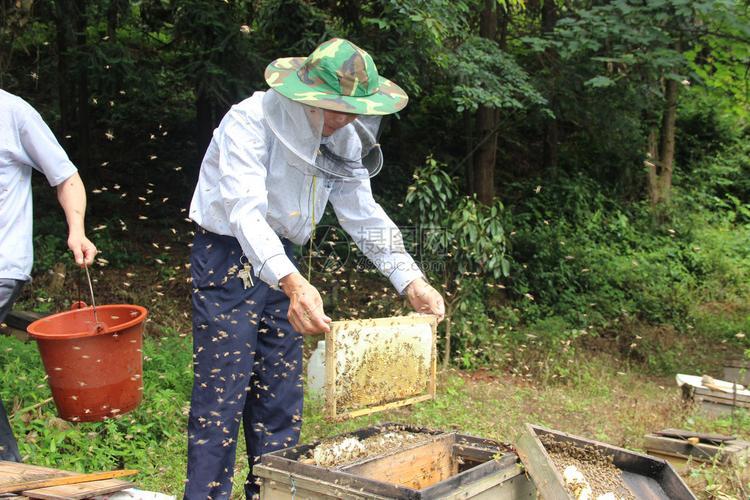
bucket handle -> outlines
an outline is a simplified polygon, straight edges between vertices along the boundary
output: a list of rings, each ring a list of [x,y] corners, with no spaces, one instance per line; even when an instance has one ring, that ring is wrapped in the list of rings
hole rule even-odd
[[[91,298],[93,310],[94,318],[97,324],[99,323],[98,320],[96,308],[96,305],[92,283],[88,269],[87,264],[86,266],[85,262],[83,266],[85,271],[88,282]]]
[[[87,265],[84,263],[83,265],[86,275],[89,287],[91,298],[93,312],[94,318],[94,331],[97,333],[102,331],[106,329],[105,325],[98,320],[96,305],[92,283]],[[81,300],[79,300],[71,306],[71,309],[78,309],[86,307],[86,303]],[[80,294],[80,288],[79,291]]]

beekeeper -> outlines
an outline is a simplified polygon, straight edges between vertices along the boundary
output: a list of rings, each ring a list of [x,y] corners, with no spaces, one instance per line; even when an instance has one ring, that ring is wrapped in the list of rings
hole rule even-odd
[[[377,138],[381,117],[401,110],[409,100],[401,88],[379,75],[370,54],[346,40],[332,39],[318,46],[309,57],[280,58],[269,64],[264,75],[271,90],[256,93],[230,109],[217,128],[203,160],[189,215],[198,225],[191,256],[194,351],[194,380],[188,426],[188,460],[185,499],[230,498],[239,423],[243,423],[249,462],[255,465],[264,453],[295,445],[300,432],[303,396],[301,373],[302,335],[328,332],[331,319],[325,314],[319,291],[299,273],[292,257],[292,248],[307,242],[330,201],[340,223],[365,254],[417,311],[444,317],[443,297],[428,283],[410,255],[405,251],[400,231],[373,198],[369,179],[384,165]],[[251,471],[244,486],[248,498],[259,491]]]
[[[44,174],[50,186],[56,187],[58,201],[63,209],[68,227],[67,243],[78,265],[91,264],[97,251],[94,245],[86,236],[84,226],[86,203],[85,189],[77,170],[49,128],[36,110],[22,98],[0,89],[0,323],[4,320],[25,284],[29,281],[33,263],[31,174],[34,168]],[[20,461],[20,454],[3,406],[0,400],[0,460]]]

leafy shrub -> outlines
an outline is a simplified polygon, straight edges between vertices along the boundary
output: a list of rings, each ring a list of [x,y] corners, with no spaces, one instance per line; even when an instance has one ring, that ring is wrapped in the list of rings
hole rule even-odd
[[[454,308],[458,315],[458,323],[463,333],[470,331],[476,333],[459,336],[457,350],[464,366],[472,366],[483,359],[480,344],[491,343],[495,333],[491,323],[480,318],[490,318],[485,310],[487,291],[495,282],[508,274],[510,263],[506,256],[505,209],[499,201],[490,206],[485,206],[474,197],[460,196],[457,179],[446,173],[447,167],[429,157],[426,164],[415,171],[413,184],[409,187],[406,198],[406,204],[418,210],[420,223],[417,228],[423,267],[433,282],[442,288],[446,299],[446,310],[444,358],[447,362],[453,352],[451,341]]]
[[[741,247],[742,236],[738,236],[736,248],[727,248],[729,233],[719,240],[717,230],[699,213],[700,207],[687,207],[689,195],[677,193],[675,197],[687,197],[681,206],[678,202],[667,223],[656,224],[646,204],[615,205],[596,183],[584,179],[561,176],[547,181],[539,194],[520,204],[513,218],[516,234],[512,240],[511,255],[515,264],[511,271],[511,291],[518,297],[533,295],[536,308],[522,308],[525,319],[533,321],[549,315],[561,315],[574,325],[602,324],[625,313],[654,324],[669,322],[683,326],[703,280],[715,275],[730,288],[742,287],[742,273],[737,280],[729,276],[729,267],[742,269],[747,266],[746,252]],[[518,189],[530,191],[530,185],[521,185]],[[727,259],[730,252],[735,260]]]

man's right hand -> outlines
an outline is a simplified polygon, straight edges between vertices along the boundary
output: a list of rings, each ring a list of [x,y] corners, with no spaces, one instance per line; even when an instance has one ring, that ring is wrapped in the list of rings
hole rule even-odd
[[[281,288],[291,301],[288,312],[288,319],[295,330],[302,334],[322,334],[330,331],[329,323],[333,320],[324,313],[322,299],[317,289],[313,286],[299,273],[291,273],[280,280]]]

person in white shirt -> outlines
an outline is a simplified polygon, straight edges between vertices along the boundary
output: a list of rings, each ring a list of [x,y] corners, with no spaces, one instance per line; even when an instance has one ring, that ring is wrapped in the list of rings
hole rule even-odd
[[[408,300],[416,311],[444,317],[443,297],[429,284],[411,256],[405,251],[400,231],[373,197],[369,179],[381,169],[383,157],[376,139],[381,117],[402,110],[409,98],[396,84],[380,76],[370,55],[347,40],[333,39],[321,44],[309,57],[281,58],[268,65],[265,76],[271,90],[255,94],[230,109],[215,132],[205,155],[190,209],[190,217],[199,225],[191,252],[193,299],[194,379],[188,425],[188,461],[185,499],[230,498],[239,423],[243,423],[250,467],[265,453],[297,444],[302,414],[302,335],[328,332],[331,319],[325,313],[319,291],[300,274],[292,258],[292,247],[308,242],[329,201],[342,227],[352,236],[361,250]],[[259,492],[251,469],[244,487],[248,499]]]
[[[68,227],[67,243],[78,265],[88,265],[92,263],[97,251],[95,246],[86,236],[84,226],[86,203],[85,189],[77,170],[37,111],[21,98],[0,89],[0,323],[4,320],[21,291],[25,283],[29,281],[33,260],[32,231],[32,202],[31,177],[33,168],[44,174],[50,186],[56,187],[58,201],[63,209]],[[0,400],[0,459],[20,461],[17,444],[10,427],[5,410]]]

